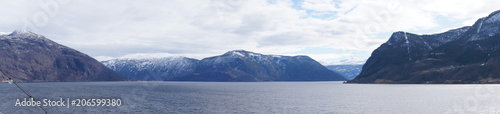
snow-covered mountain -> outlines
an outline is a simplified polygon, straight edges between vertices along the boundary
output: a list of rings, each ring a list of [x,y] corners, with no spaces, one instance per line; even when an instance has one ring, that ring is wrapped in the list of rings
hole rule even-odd
[[[137,59],[129,58],[115,59],[101,62],[106,66],[111,69],[123,76],[127,77],[128,79],[135,80],[159,81],[167,80],[171,80],[175,78],[183,76],[192,74],[196,65],[200,61],[195,59],[183,57],[165,57],[161,58],[141,58]]]
[[[348,80],[352,80],[353,79],[357,76],[358,76],[362,69],[363,65],[361,64],[348,64],[346,65],[331,65],[325,66],[330,70],[335,71],[337,73],[341,75]]]
[[[155,59],[119,59],[104,61],[103,63],[120,74],[132,79],[139,80],[165,80],[188,81],[332,81],[347,80],[335,72],[329,70],[314,60],[306,56],[291,56],[267,55],[241,50],[233,50],[219,56],[210,57],[198,60],[182,57],[174,57]]]
[[[500,11],[496,11],[486,17],[480,19],[472,26],[463,27],[438,34],[428,35],[418,35],[405,32],[395,32],[388,41],[372,52],[372,56],[368,59],[359,76],[348,82],[355,83],[500,83],[496,80],[500,79],[500,48]]]
[[[41,35],[25,30],[17,30],[7,35],[0,35],[0,60],[0,70],[4,71],[6,74],[10,75],[17,81],[31,82],[46,81],[112,81],[123,80],[124,78],[120,76],[91,57],[85,54],[52,41]],[[0,76],[0,78],[7,79],[4,76]]]
[[[341,59],[337,61],[327,60],[321,61],[319,62],[326,66],[339,65],[357,65],[364,64],[366,61],[366,59],[362,59],[351,57],[353,58],[349,58]]]
[[[462,37],[463,38],[468,41],[475,41],[485,39],[494,36],[499,35],[500,27],[500,10],[492,13],[488,16],[480,19],[471,27],[470,31]]]
[[[193,75],[179,78],[178,80],[195,81],[334,81],[347,80],[335,72],[329,70],[316,61],[307,56],[293,56],[267,55],[241,50],[233,50],[235,51],[230,51],[222,55],[202,59],[197,66]]]

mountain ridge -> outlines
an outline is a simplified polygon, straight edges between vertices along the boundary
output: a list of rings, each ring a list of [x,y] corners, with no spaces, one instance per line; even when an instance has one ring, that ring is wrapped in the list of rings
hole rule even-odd
[[[458,29],[454,29],[443,33],[428,35],[418,35],[405,32],[395,32],[388,41],[375,50],[364,66],[360,75],[353,80],[347,82],[350,83],[500,83],[495,80],[500,78],[497,76],[500,72],[496,71],[497,67],[495,64],[497,63],[500,45],[500,17],[500,13],[497,11],[486,17],[477,20],[473,26],[466,26]]]
[[[103,65],[93,58],[85,54],[78,51],[57,43],[41,35],[25,30],[16,30],[7,35],[0,35],[0,58],[1,56],[0,63],[3,63],[0,67],[7,75],[11,75],[16,81],[25,82],[35,82],[58,81],[113,81],[124,80],[123,78]]]
[[[336,72],[337,73],[341,75],[348,80],[351,80],[358,76],[361,71],[363,64],[341,64],[337,65],[330,65],[324,66],[331,70]]]
[[[177,75],[173,78],[169,79],[164,79],[163,81],[217,81],[319,81],[346,80],[334,72],[327,69],[316,61],[307,56],[292,56],[272,55],[268,55],[242,50],[233,50],[217,56],[208,57],[201,60],[193,61],[191,65],[189,65],[189,75],[185,75],[181,76]],[[112,68],[109,62],[103,61],[104,64],[120,73],[121,69]],[[302,68],[301,65],[311,66],[309,68]],[[309,70],[319,71],[320,73],[314,73]],[[302,71],[298,70],[301,68],[305,70]],[[156,77],[165,77],[163,76],[153,76]],[[129,74],[121,74],[125,76]]]
[[[133,80],[159,81],[160,80],[170,80],[174,78],[192,73],[194,69],[195,65],[199,60],[194,59],[185,57],[165,57],[161,58],[146,58],[134,59],[130,58],[120,59],[115,59],[102,62],[104,65],[127,78]]]

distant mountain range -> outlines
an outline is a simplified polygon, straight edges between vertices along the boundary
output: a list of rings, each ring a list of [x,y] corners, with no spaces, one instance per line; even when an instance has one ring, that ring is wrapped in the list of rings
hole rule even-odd
[[[173,57],[157,59],[114,59],[116,60],[103,61],[104,64],[120,74],[133,79],[142,80],[161,80],[168,81],[172,80],[179,81],[341,81],[346,79],[340,75],[328,69],[309,57],[305,56],[291,56],[267,55],[241,50],[236,50],[234,51],[230,51],[222,55],[197,60],[183,57]]]
[[[309,57],[305,56],[289,56],[267,55],[241,50],[230,51],[222,55],[207,58],[199,60],[183,57],[175,57],[144,59],[118,59],[106,61],[101,63],[85,54],[52,41],[42,36],[29,31],[17,30],[9,34],[0,35],[0,64],[0,70],[13,77],[15,81],[30,82],[91,81],[117,81],[124,80],[189,81],[337,81],[346,80],[344,77],[328,69]],[[1,76],[0,80],[7,80],[7,76]]]
[[[0,70],[13,77],[15,81],[30,82],[65,81],[113,81],[124,80],[124,78],[106,67],[98,61],[87,55],[75,50],[52,41],[41,35],[35,34],[35,33],[23,30],[17,30],[9,34],[0,35]],[[7,76],[0,76],[0,80],[7,80]]]
[[[361,70],[363,66],[362,64],[355,64],[353,65],[348,64],[344,65],[331,65],[325,66],[329,69],[336,72],[337,73],[341,75],[348,80],[352,80],[353,79],[357,76],[358,76],[361,71]]]
[[[179,77],[193,74],[197,64],[199,63],[199,60],[183,57],[167,57],[163,58],[150,58],[132,59],[128,58],[124,59],[117,59],[101,62],[106,66],[127,78],[133,80],[155,81],[172,80]]]
[[[426,35],[418,35],[406,32],[395,32],[388,41],[375,50],[364,66],[360,75],[348,83],[500,83],[500,11],[496,11],[486,17],[480,19],[472,26],[463,27],[438,34]]]

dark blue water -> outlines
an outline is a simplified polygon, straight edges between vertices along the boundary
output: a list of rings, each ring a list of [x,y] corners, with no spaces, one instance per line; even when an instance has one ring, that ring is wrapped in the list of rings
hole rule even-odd
[[[37,99],[82,98],[113,98],[122,100],[122,105],[118,107],[44,107],[51,113],[214,113],[218,114],[223,113],[339,113],[379,113],[383,114],[418,113],[500,113],[500,85],[396,85],[374,84],[343,84],[339,82],[66,82],[62,83],[22,83],[21,85]],[[17,113],[44,113],[37,107],[14,107],[15,101],[27,97],[15,85],[1,82],[0,112],[4,114]]]

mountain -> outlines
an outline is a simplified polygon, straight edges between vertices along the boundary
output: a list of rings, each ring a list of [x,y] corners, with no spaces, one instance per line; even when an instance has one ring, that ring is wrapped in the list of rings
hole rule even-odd
[[[131,79],[138,80],[153,80],[176,81],[260,81],[335,81],[346,80],[346,79],[334,72],[329,70],[314,60],[306,56],[289,56],[267,55],[241,50],[237,50],[233,51],[230,51],[222,55],[197,60],[183,57],[152,59],[118,59],[102,62],[108,67],[114,70],[120,74]]]
[[[132,59],[128,58],[122,59],[117,59],[105,61],[101,62],[109,68],[115,71],[119,74],[129,79],[134,80],[158,81],[169,80],[182,76],[189,75],[193,73],[199,60],[183,57],[166,57],[162,58],[150,58]]]
[[[109,69],[93,58],[85,54],[52,41],[41,35],[36,34],[32,32],[23,30],[16,30],[10,34],[0,35],[0,70],[4,71],[7,74],[12,76],[16,81],[29,82],[65,81],[110,81],[123,80],[124,78]],[[3,80],[8,79],[4,76],[2,76]]]
[[[199,62],[193,74],[175,79],[177,80],[184,81],[341,81],[346,79],[334,72],[329,70],[316,61],[307,56],[291,56],[267,55],[241,50],[234,50],[219,56],[216,56],[203,59]]]
[[[404,32],[395,32],[388,41],[375,50],[367,61],[358,77],[347,83],[499,83],[500,75],[500,15],[499,10],[486,17],[480,19],[472,26],[463,27],[438,34],[426,35],[420,35]]]
[[[333,71],[341,75],[348,80],[352,80],[353,79],[357,76],[358,76],[362,69],[363,65],[351,65],[347,64],[349,65],[330,65],[326,66],[328,69]]]

